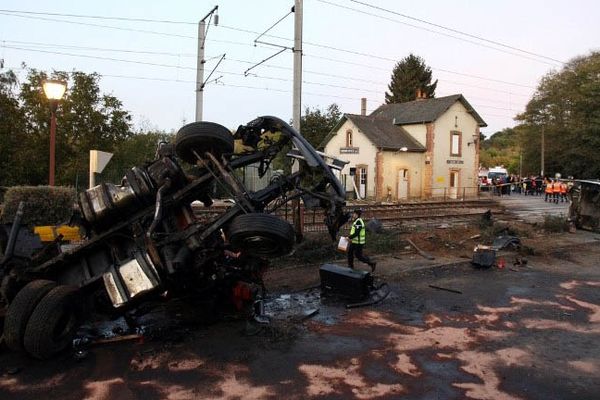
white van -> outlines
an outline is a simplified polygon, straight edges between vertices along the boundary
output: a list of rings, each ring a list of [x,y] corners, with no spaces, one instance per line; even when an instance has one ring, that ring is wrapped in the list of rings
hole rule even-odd
[[[497,179],[501,177],[507,178],[508,176],[508,172],[506,168],[499,166],[491,168],[490,168],[488,172],[488,179],[491,183],[491,180],[495,178]]]

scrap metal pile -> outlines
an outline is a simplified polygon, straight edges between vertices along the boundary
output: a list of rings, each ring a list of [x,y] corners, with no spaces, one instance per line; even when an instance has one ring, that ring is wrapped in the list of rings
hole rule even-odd
[[[88,239],[74,249],[61,252],[57,242],[24,260],[6,257],[0,266],[3,299],[7,306],[4,328],[4,341],[11,350],[23,350],[36,358],[48,358],[68,347],[81,323],[95,315],[115,316],[139,308],[142,304],[176,298],[196,299],[200,310],[227,306],[239,309],[251,308],[263,289],[261,274],[271,259],[289,253],[295,244],[295,232],[291,225],[273,213],[291,200],[302,200],[307,208],[322,207],[329,232],[333,238],[347,217],[343,212],[345,191],[326,162],[296,130],[278,118],[265,116],[239,127],[234,134],[219,124],[197,121],[181,128],[173,145],[164,143],[158,148],[155,161],[128,170],[120,185],[104,183],[79,194],[80,224]],[[263,175],[276,157],[292,147],[296,148],[289,159],[299,164],[296,172],[276,176],[264,190],[248,191],[234,171],[256,163]],[[215,183],[236,202],[206,223],[195,220],[190,204],[198,200],[208,207],[212,204],[211,194]],[[185,173],[179,161],[193,165],[192,173]]]

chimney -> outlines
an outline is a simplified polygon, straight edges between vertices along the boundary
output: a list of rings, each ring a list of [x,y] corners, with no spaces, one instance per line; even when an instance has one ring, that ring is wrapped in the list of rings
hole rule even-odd
[[[366,116],[367,106],[367,98],[363,97],[362,99],[361,97],[361,116]]]
[[[426,92],[419,88],[416,92],[416,100],[423,100],[427,98]]]

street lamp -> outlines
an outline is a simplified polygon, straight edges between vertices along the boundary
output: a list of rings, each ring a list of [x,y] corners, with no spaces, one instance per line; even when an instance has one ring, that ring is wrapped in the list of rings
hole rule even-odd
[[[50,137],[50,153],[49,176],[49,186],[54,186],[55,182],[55,145],[56,137],[56,112],[58,105],[58,103],[62,98],[66,90],[66,82],[58,80],[45,80],[43,83],[43,89],[50,105],[51,114]]]

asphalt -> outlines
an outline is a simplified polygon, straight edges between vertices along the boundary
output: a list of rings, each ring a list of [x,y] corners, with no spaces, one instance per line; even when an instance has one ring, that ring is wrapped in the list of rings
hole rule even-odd
[[[86,358],[78,360],[69,354],[44,362],[31,360],[21,355],[0,354],[0,399],[183,399],[206,398],[230,399],[379,398],[447,399],[595,399],[600,391],[600,285],[600,243],[594,234],[579,232],[556,237],[562,244],[544,257],[530,257],[527,267],[480,270],[461,260],[448,264],[419,265],[419,259],[404,260],[390,259],[386,275],[391,287],[391,295],[377,306],[346,310],[343,301],[321,300],[316,290],[297,293],[306,308],[319,307],[319,313],[307,319],[288,313],[275,319],[271,327],[250,330],[242,320],[230,320],[186,331],[179,336],[141,343],[123,343],[92,349]],[[433,289],[429,285],[457,290],[462,294]],[[276,297],[288,301],[291,296]]]
[[[82,360],[68,352],[51,361],[37,361],[18,354],[0,351],[0,399],[9,399],[263,399],[347,398],[367,399],[596,399],[600,390],[600,268],[600,235],[579,230],[576,234],[556,234],[526,240],[536,251],[525,266],[512,266],[516,254],[505,251],[506,268],[474,269],[464,257],[436,253],[436,260],[427,260],[413,253],[378,258],[377,279],[388,281],[392,294],[376,306],[347,310],[343,300],[332,298],[321,299],[319,289],[292,290],[313,284],[318,266],[282,269],[275,276],[277,280],[294,282],[271,298],[266,311],[274,317],[271,325],[259,329],[240,319],[229,319],[209,325],[173,329],[159,338],[93,347]],[[543,199],[513,196],[499,200],[518,218],[544,219],[541,208],[560,215],[561,205],[544,204]],[[450,289],[456,292],[435,289],[430,286]]]
[[[501,196],[494,196],[494,199],[505,208],[506,212],[515,218],[530,223],[543,222],[546,215],[557,216],[561,215],[566,217],[568,214],[568,210],[570,203],[566,201],[557,203],[547,202],[544,201],[545,196],[527,196],[520,194],[514,193],[509,196],[505,195]]]

